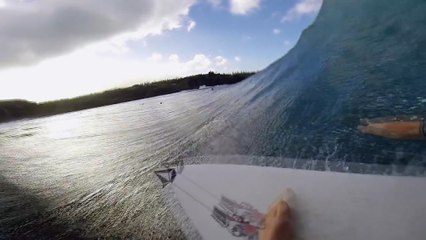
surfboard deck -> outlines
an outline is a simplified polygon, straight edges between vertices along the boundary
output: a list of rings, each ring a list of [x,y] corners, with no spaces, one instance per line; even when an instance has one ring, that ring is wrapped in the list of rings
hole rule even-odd
[[[426,235],[426,228],[424,222],[426,218],[426,177],[407,177],[370,175],[315,171],[239,165],[204,164],[202,165],[186,165],[175,178],[171,187],[188,217],[204,239],[257,239],[256,227],[262,227],[255,223],[286,188],[291,188],[295,193],[295,199],[296,239],[325,239],[329,240],[382,239],[390,240],[409,239],[424,239]]]

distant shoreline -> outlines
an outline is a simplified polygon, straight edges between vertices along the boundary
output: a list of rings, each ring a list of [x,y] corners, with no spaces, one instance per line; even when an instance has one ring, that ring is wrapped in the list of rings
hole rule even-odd
[[[174,93],[186,90],[198,89],[203,86],[209,87],[218,85],[229,84],[233,84],[241,81],[251,76],[255,72],[243,72],[228,74],[221,74],[210,72],[207,74],[202,74],[150,83],[138,84],[131,87],[111,90],[70,99],[66,99],[41,103],[37,103],[24,100],[14,100],[0,101],[0,123],[12,121],[27,118],[34,118],[48,116],[87,109],[115,104]]]

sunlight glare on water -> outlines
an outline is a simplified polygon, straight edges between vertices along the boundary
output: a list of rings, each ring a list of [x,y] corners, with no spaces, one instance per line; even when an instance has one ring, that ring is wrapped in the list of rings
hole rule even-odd
[[[215,109],[204,108],[212,101],[200,101],[201,98],[212,96],[213,92],[202,91],[177,94],[44,118],[7,123],[0,125],[1,140],[0,167],[1,185],[4,190],[0,192],[0,212],[6,213],[0,234],[9,235],[11,230],[18,238],[52,238],[66,231],[65,238],[86,238],[102,236],[112,238],[141,238],[145,236],[182,238],[181,227],[175,223],[164,199],[160,194],[161,187],[151,172],[165,160],[174,159],[196,147],[196,139],[204,139],[197,131],[213,118]],[[161,224],[163,231],[157,231]],[[198,117],[192,117],[199,111]],[[17,226],[22,226],[14,231]]]
[[[46,127],[48,132],[48,137],[52,139],[55,139],[68,138],[73,136],[73,133],[78,132],[84,131],[85,130],[80,128],[89,128],[92,126],[88,125],[83,125],[81,119],[77,118],[72,119],[64,118],[60,118],[55,121],[51,121],[46,123]]]

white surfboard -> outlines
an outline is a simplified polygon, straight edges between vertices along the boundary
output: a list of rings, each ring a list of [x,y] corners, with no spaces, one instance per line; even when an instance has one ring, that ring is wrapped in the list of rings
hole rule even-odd
[[[351,240],[366,239],[375,240],[426,239],[426,177],[407,177],[370,175],[315,171],[236,165],[219,165],[188,165],[178,171],[173,177],[174,181],[170,185],[181,205],[197,230],[204,239],[257,239],[257,232],[261,226],[259,221],[268,208],[286,188],[291,188],[295,193],[295,209],[297,220],[296,229],[297,239],[334,240],[346,239]]]

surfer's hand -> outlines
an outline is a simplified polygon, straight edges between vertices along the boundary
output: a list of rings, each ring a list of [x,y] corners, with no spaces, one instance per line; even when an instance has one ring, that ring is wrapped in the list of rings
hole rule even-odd
[[[371,123],[367,120],[362,120],[361,123],[362,124],[358,126],[358,130],[362,133],[365,134],[369,134],[373,135],[382,136],[386,135],[386,133],[384,123]]]
[[[264,229],[260,230],[260,240],[291,240],[293,236],[293,228],[291,216],[291,211],[290,207],[285,199],[280,199],[271,207],[269,211],[265,216],[263,222]]]
[[[358,126],[358,130],[363,133],[395,139],[420,139],[424,138],[422,131],[422,121],[394,121],[374,123],[367,120],[362,120],[360,125]]]

